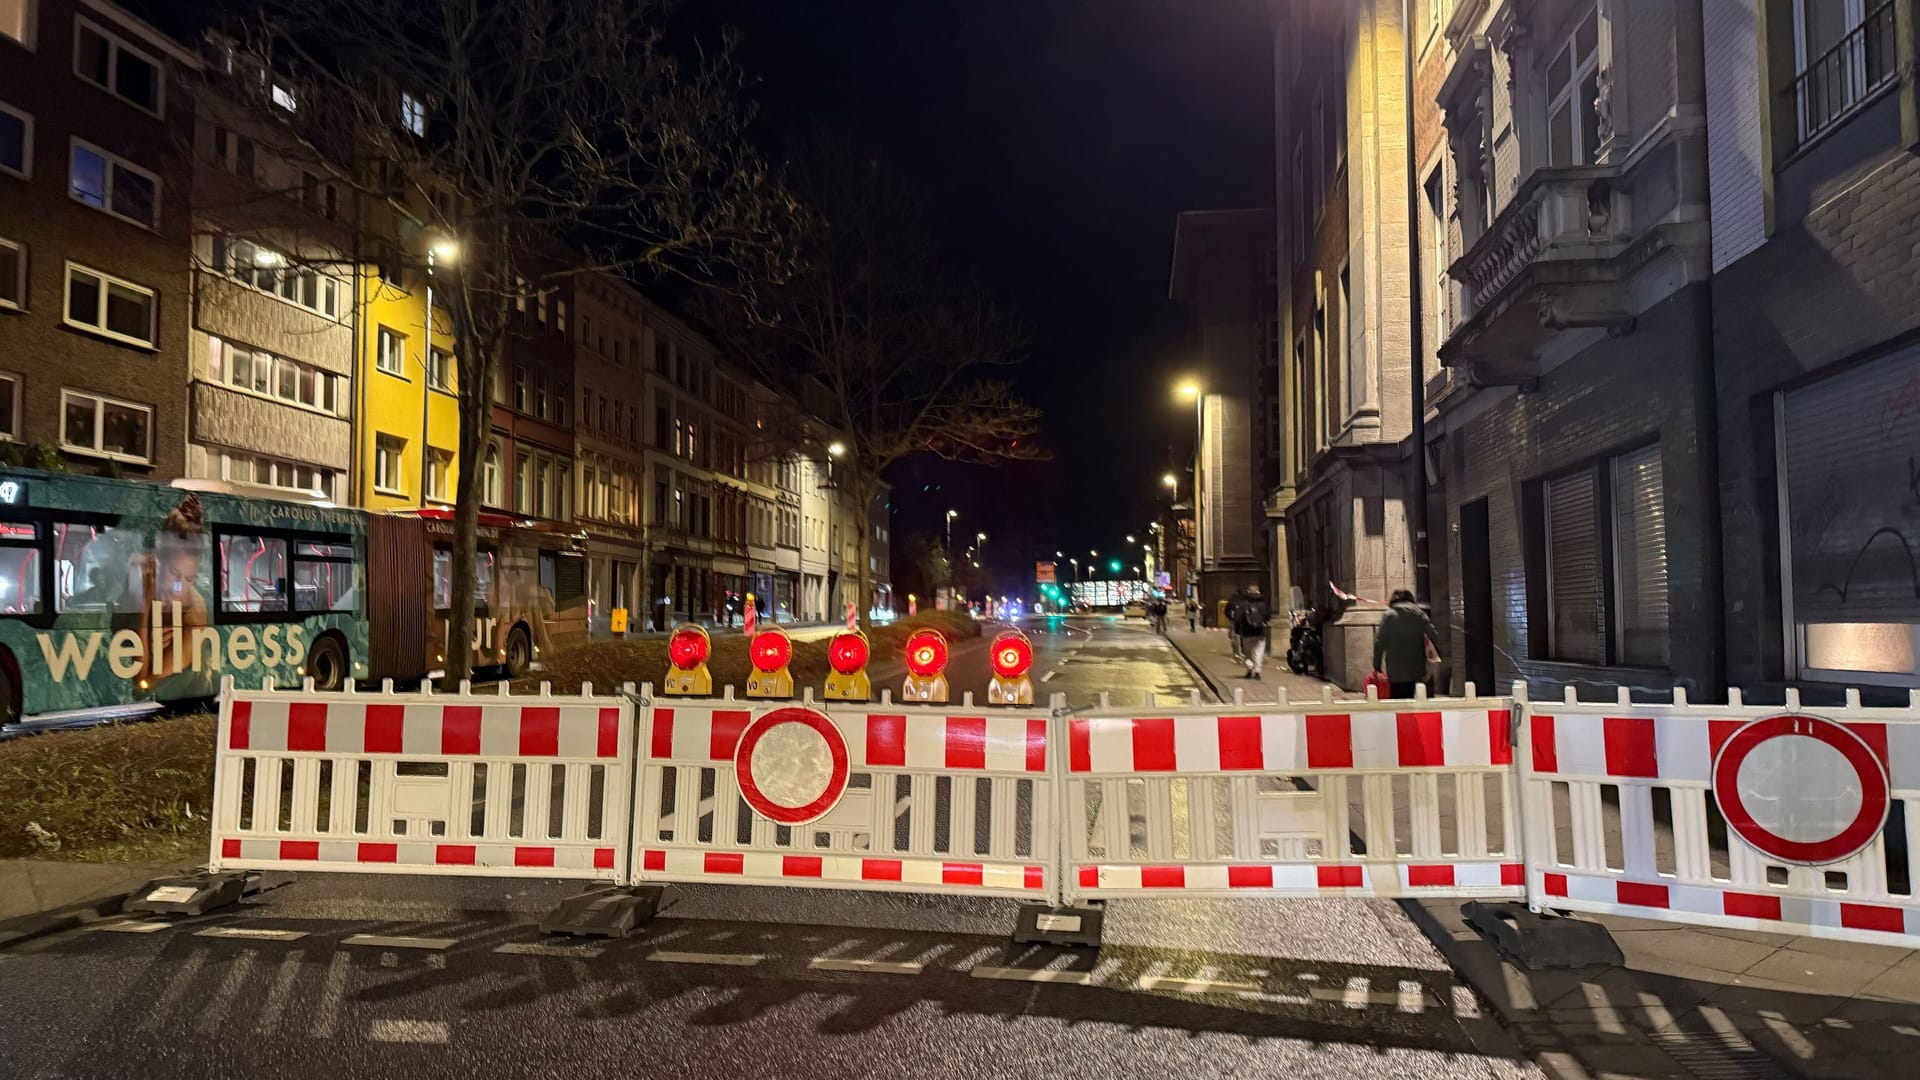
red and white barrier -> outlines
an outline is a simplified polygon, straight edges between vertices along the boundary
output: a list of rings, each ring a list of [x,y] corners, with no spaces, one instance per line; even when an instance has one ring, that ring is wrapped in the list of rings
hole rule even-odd
[[[1056,897],[1051,721],[1044,713],[979,710],[970,706],[843,705],[662,699],[647,711],[633,853],[634,880],[765,884],[1004,895],[1040,900]]]
[[[1804,709],[1791,691],[1785,706],[1748,706],[1735,693],[1730,705],[1643,704],[1578,702],[1523,704],[1525,723],[1521,766],[1526,804],[1529,896],[1534,906],[1847,939],[1910,948],[1920,943],[1920,903],[1912,892],[1920,867],[1913,845],[1920,829],[1920,710],[1861,708],[1854,693],[1840,709]]]
[[[1067,896],[1072,901],[1177,892],[1223,895],[1318,896],[1328,895],[1521,897],[1525,893],[1513,819],[1511,713],[1503,699],[1386,703],[1342,702],[1260,707],[1113,710],[1068,718],[1064,827]]]
[[[624,699],[239,691],[229,687],[222,697],[217,751],[211,867],[219,869],[271,868],[363,872],[510,875],[619,881],[625,879],[632,755],[632,705]]]

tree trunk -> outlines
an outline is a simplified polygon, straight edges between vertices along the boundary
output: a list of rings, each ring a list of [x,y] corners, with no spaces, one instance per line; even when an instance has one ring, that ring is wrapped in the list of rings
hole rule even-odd
[[[873,496],[873,486],[869,479],[870,473],[856,462],[852,487],[856,506],[855,516],[858,533],[855,598],[857,613],[862,620],[869,618],[873,606],[869,570],[871,555],[871,518],[870,507]]]
[[[455,335],[461,382],[458,391],[459,438],[455,494],[453,546],[451,556],[451,603],[446,638],[445,683],[451,687],[471,674],[474,643],[478,515],[483,501],[482,477],[490,424],[492,362],[497,348],[481,344],[470,330]]]

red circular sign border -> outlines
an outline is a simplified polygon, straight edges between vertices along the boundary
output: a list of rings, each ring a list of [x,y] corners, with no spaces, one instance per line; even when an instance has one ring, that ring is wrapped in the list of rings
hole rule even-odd
[[[753,720],[742,733],[735,755],[736,779],[743,798],[755,812],[781,825],[803,825],[816,820],[828,813],[845,793],[850,779],[850,755],[844,739],[828,717],[815,711],[796,706],[787,706],[767,713]],[[804,723],[823,736],[833,758],[828,786],[819,798],[801,807],[785,807],[768,799],[754,781],[750,766],[752,751],[761,737],[773,728],[789,722]]]
[[[1712,793],[1731,831],[1760,854],[1784,862],[1805,865],[1831,865],[1856,855],[1883,829],[1891,808],[1891,785],[1885,767],[1864,739],[1843,725],[1821,717],[1798,714],[1785,714],[1753,720],[1735,731],[1720,747],[1711,766]],[[1860,814],[1844,829],[1823,841],[1789,841],[1764,830],[1744,807],[1737,785],[1738,772],[1747,755],[1760,744],[1783,734],[1814,738],[1837,750],[1854,769],[1864,788]],[[1748,830],[1766,841],[1759,842]]]

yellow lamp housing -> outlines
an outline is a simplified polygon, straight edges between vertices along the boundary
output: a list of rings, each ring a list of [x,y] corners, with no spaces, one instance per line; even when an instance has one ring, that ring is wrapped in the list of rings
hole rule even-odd
[[[907,702],[930,703],[946,703],[949,699],[949,686],[944,671],[950,655],[945,635],[931,628],[921,628],[909,637],[906,648],[908,673],[903,683],[902,700]]]
[[[668,649],[670,670],[662,684],[662,693],[669,696],[697,696],[704,697],[712,695],[712,678],[707,665],[711,647],[709,634],[702,626],[689,623],[677,627],[670,638]]]
[[[871,681],[865,669],[870,659],[870,641],[862,630],[854,629],[837,633],[828,646],[829,672],[825,681],[824,697],[829,700],[864,702],[871,700]]]
[[[1033,704],[1033,686],[1030,675],[1033,655],[1031,642],[1024,633],[1015,629],[1009,629],[997,634],[992,644],[990,663],[993,673],[988,692],[988,700],[991,705],[1025,706]]]
[[[773,627],[756,632],[749,644],[750,671],[745,694],[750,698],[773,699],[790,699],[793,695],[793,679],[788,667],[792,658],[792,641],[784,629]]]

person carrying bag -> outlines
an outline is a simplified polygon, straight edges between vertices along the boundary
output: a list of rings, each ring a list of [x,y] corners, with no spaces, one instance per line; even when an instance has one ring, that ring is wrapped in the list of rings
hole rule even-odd
[[[1388,697],[1399,699],[1413,698],[1416,685],[1429,679],[1429,655],[1438,662],[1437,641],[1439,635],[1409,590],[1397,590],[1391,595],[1389,610],[1379,626],[1373,651],[1373,668],[1376,673],[1384,674],[1389,690]]]

